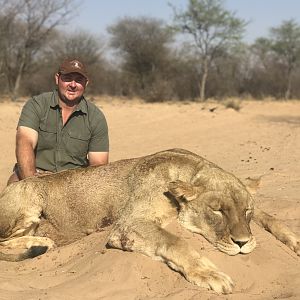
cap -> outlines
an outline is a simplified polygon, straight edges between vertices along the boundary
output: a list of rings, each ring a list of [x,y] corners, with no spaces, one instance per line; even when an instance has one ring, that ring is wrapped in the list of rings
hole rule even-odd
[[[76,59],[68,59],[64,61],[63,62],[60,66],[58,71],[60,74],[77,73],[81,74],[82,75],[87,79],[88,79],[88,74],[84,64],[78,60]]]

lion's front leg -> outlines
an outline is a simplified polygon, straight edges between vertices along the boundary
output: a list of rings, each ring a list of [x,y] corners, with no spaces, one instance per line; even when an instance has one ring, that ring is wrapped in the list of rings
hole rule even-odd
[[[143,253],[155,259],[159,259],[165,262],[173,269],[183,274],[186,279],[192,283],[205,288],[211,289],[219,293],[231,293],[233,284],[229,276],[218,270],[215,265],[206,258],[201,256],[197,251],[188,245],[185,241],[163,229],[153,222],[140,219],[135,219],[129,224],[117,225],[109,236],[108,245],[117,248],[129,251],[134,251]]]
[[[300,238],[279,220],[271,216],[263,211],[259,209],[255,209],[255,212],[253,218],[255,222],[273,235],[279,240],[285,244],[293,251],[299,256],[300,256]]]

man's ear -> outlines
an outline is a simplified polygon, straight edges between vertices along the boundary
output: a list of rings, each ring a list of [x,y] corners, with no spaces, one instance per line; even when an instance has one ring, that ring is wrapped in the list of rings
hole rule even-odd
[[[187,201],[191,201],[197,198],[199,194],[199,188],[196,187],[189,183],[184,182],[180,180],[176,180],[176,181],[169,182],[168,186],[168,190],[177,200],[181,200],[184,199]]]
[[[59,73],[56,73],[54,77],[55,77],[55,81],[56,85],[58,85],[59,77]]]

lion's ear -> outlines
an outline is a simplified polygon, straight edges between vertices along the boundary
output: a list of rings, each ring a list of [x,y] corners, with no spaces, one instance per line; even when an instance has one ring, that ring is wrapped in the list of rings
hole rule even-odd
[[[261,180],[263,176],[262,174],[261,176],[255,177],[247,177],[247,178],[243,180],[243,182],[246,187],[246,188],[251,195],[257,194],[256,193],[258,189],[259,189],[261,184]]]
[[[195,199],[198,195],[197,190],[198,189],[191,184],[184,182],[180,180],[176,180],[176,181],[169,182],[168,186],[168,190],[176,199],[180,200],[180,198],[183,198],[187,200],[187,201],[191,201]]]

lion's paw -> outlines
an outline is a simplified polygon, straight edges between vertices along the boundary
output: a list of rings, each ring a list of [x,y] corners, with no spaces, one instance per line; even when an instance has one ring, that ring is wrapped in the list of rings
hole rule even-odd
[[[187,275],[187,280],[197,285],[214,291],[221,294],[222,293],[227,294],[232,292],[233,287],[233,283],[230,277],[224,273],[216,270],[207,269],[205,270],[202,269],[198,272],[195,270]]]
[[[230,277],[226,274],[218,270],[216,266],[208,259],[203,257],[198,261],[198,265],[191,269],[186,275],[187,280],[197,285],[214,291],[218,293],[222,293],[227,294],[232,292],[233,286],[233,282]]]
[[[292,245],[291,249],[299,256],[300,256],[300,240],[298,241],[297,242],[293,247]]]
[[[286,243],[287,246],[299,256],[300,256],[300,239],[294,235],[292,235]]]

